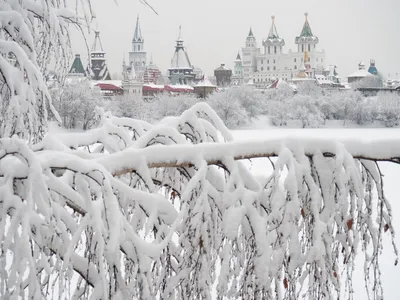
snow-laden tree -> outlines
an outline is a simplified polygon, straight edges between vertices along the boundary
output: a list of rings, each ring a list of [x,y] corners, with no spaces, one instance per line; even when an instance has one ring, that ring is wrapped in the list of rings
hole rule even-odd
[[[250,119],[249,115],[244,106],[243,108],[237,89],[233,89],[225,92],[215,93],[208,97],[207,101],[226,125],[230,128],[235,128],[242,125],[246,124]],[[252,109],[253,105],[247,107]]]
[[[48,58],[53,55],[64,63],[62,53],[66,48],[64,26],[72,16],[58,1],[22,1],[0,0],[1,104],[8,117],[2,120],[0,149],[0,299],[210,299],[214,289],[218,299],[297,299],[304,294],[310,299],[334,299],[343,294],[351,298],[352,273],[358,248],[364,251],[366,283],[375,299],[383,298],[379,267],[379,257],[384,233],[394,236],[391,207],[385,196],[378,161],[400,162],[399,143],[393,141],[365,144],[354,141],[341,143],[330,140],[297,139],[254,142],[236,142],[215,111],[205,103],[198,103],[176,117],[166,118],[156,126],[140,120],[114,117],[100,108],[95,111],[99,126],[84,132],[45,132],[48,93],[42,78]],[[245,166],[242,159],[271,158],[272,171],[256,178]],[[347,283],[347,291],[342,284],[344,279]]]
[[[0,294],[3,299],[26,298],[36,299],[64,297],[74,299],[192,299],[210,299],[214,285],[219,298],[274,299],[297,299],[304,294],[313,299],[335,299],[344,292],[343,280],[348,281],[347,293],[350,298],[354,258],[360,248],[365,252],[365,274],[370,291],[378,300],[382,293],[378,260],[384,234],[394,235],[391,210],[383,189],[378,160],[400,161],[398,152],[391,152],[400,144],[380,145],[353,142],[341,143],[329,140],[270,140],[258,142],[236,142],[213,110],[204,103],[198,103],[178,117],[168,118],[154,126],[139,120],[113,117],[98,110],[100,127],[81,133],[49,133],[41,142],[31,146],[16,137],[0,139],[0,193],[1,277]],[[257,179],[248,171],[241,160],[261,157],[273,158],[273,171]]]
[[[69,65],[70,51],[68,24],[81,24],[83,20],[79,19],[76,14],[66,8],[66,2],[49,0],[38,1],[34,0],[15,1],[11,0],[0,0],[0,111],[1,115],[0,122],[0,137],[9,137],[15,134],[35,142],[46,132],[47,107],[52,108],[49,94],[42,75],[46,73],[50,61],[61,71]],[[85,12],[84,16],[90,15],[90,6],[85,5],[86,1],[78,1]],[[57,116],[56,110],[52,113]]]
[[[55,88],[50,91],[52,98],[52,102],[62,121],[62,125],[66,128],[70,128],[87,130],[93,126],[95,122],[94,118],[95,116],[95,106],[103,106],[105,102],[102,97],[100,88],[95,86],[91,86],[90,81],[85,79],[80,81],[74,81],[64,85],[62,88]]]

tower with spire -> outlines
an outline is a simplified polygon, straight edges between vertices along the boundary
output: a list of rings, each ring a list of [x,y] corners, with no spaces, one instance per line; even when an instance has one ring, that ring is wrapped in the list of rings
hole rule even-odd
[[[171,64],[169,70],[168,68],[169,74],[169,79],[172,84],[187,84],[192,82],[195,80],[196,74],[194,73],[194,69],[191,63],[187,52],[184,47],[182,35],[181,30],[181,25],[179,28],[179,35],[176,41],[176,44],[174,54],[171,60]]]
[[[90,66],[89,70],[91,79],[96,81],[101,80],[111,80],[111,78],[106,64],[105,53],[102,46],[100,38],[100,32],[96,30],[95,33],[95,37],[94,42],[91,49],[90,58]]]
[[[264,53],[270,55],[275,55],[280,54],[282,53],[282,49],[285,44],[285,43],[284,39],[280,38],[276,28],[275,21],[275,16],[271,16],[272,22],[270,30],[268,36],[263,42],[264,49]]]
[[[148,55],[144,49],[144,38],[141,31],[139,20],[139,16],[137,16],[136,25],[133,38],[132,41],[132,50],[129,54],[129,65],[134,67],[136,74],[137,78],[141,80],[143,77],[144,72],[146,68],[147,60],[146,56]]]
[[[248,82],[254,72],[255,73],[257,70],[257,56],[259,53],[259,48],[257,48],[257,44],[256,39],[253,33],[252,28],[250,28],[248,36],[246,37],[245,46],[242,50],[243,56],[243,78],[245,82]]]
[[[298,62],[298,66],[304,65],[307,70],[309,75],[314,74],[322,74],[322,72],[325,68],[325,51],[318,51],[317,46],[319,42],[319,38],[313,34],[309,22],[308,18],[308,14],[306,11],[305,16],[305,21],[302,28],[300,35],[295,38],[295,42],[297,46],[297,53],[293,53]]]
[[[241,85],[244,83],[243,80],[243,66],[241,57],[239,51],[238,53],[235,60],[234,59],[234,64],[233,73],[231,78],[231,82],[235,85]]]

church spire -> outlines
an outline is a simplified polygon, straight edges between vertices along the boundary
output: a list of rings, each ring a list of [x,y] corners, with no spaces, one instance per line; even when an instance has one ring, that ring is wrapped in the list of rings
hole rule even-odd
[[[135,42],[143,42],[144,40],[144,39],[142,35],[140,26],[139,21],[139,15],[137,15],[136,27],[135,28],[134,36],[132,41]]]
[[[314,36],[311,29],[310,25],[308,21],[308,14],[307,12],[303,15],[305,15],[305,21],[301,32],[299,36],[296,37],[295,42],[299,46],[298,51],[300,52],[304,52],[308,48],[308,52],[313,51],[317,51],[315,50],[315,46],[319,41],[318,37]],[[315,45],[312,47],[310,46]]]
[[[270,30],[267,38],[263,43],[264,46],[267,47],[276,46],[281,47],[285,45],[285,43],[284,39],[280,38],[276,28],[275,21],[275,16],[271,16],[272,22]],[[281,52],[281,49],[279,49],[279,52]],[[277,53],[276,50],[275,53]]]
[[[241,61],[241,57],[239,51],[236,58],[237,61]]]
[[[272,39],[279,38],[279,36],[276,28],[275,21],[275,16],[271,16],[272,22],[272,23],[268,36],[268,38]]]
[[[254,37],[252,30],[251,26],[249,32],[248,37]]]
[[[305,22],[302,29],[300,36],[301,37],[311,37],[313,36],[311,28],[308,21],[308,14],[307,12],[303,15],[305,15]]]

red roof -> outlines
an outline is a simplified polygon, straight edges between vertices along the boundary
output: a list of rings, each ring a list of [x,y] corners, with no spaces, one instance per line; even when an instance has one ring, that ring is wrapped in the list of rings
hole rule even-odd
[[[99,87],[100,87],[101,90],[106,90],[119,91],[123,91],[123,89],[113,84],[103,83],[99,83],[95,85]]]

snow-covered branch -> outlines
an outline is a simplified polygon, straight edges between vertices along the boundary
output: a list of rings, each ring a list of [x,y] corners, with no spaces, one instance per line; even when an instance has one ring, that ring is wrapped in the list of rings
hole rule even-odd
[[[53,298],[52,290],[73,299],[95,297],[100,299],[119,298],[127,299],[189,298],[195,293],[199,299],[211,299],[212,286],[216,286],[218,297],[248,298],[297,299],[302,292],[312,298],[343,294],[342,278],[351,285],[353,263],[360,246],[365,253],[366,281],[371,293],[378,298],[382,295],[378,259],[384,233],[394,235],[391,206],[385,196],[378,160],[387,160],[398,163],[398,143],[394,141],[380,141],[379,146],[355,141],[332,141],[313,139],[268,140],[248,143],[234,142],[231,134],[213,110],[206,103],[198,103],[178,117],[166,118],[157,125],[126,118],[116,118],[98,108],[99,127],[82,133],[50,132],[41,142],[31,146],[17,138],[0,140],[0,232],[2,240],[2,281],[6,283],[0,290],[2,297],[33,295],[33,299]],[[273,156],[273,168],[261,177],[251,173],[240,160]]]

